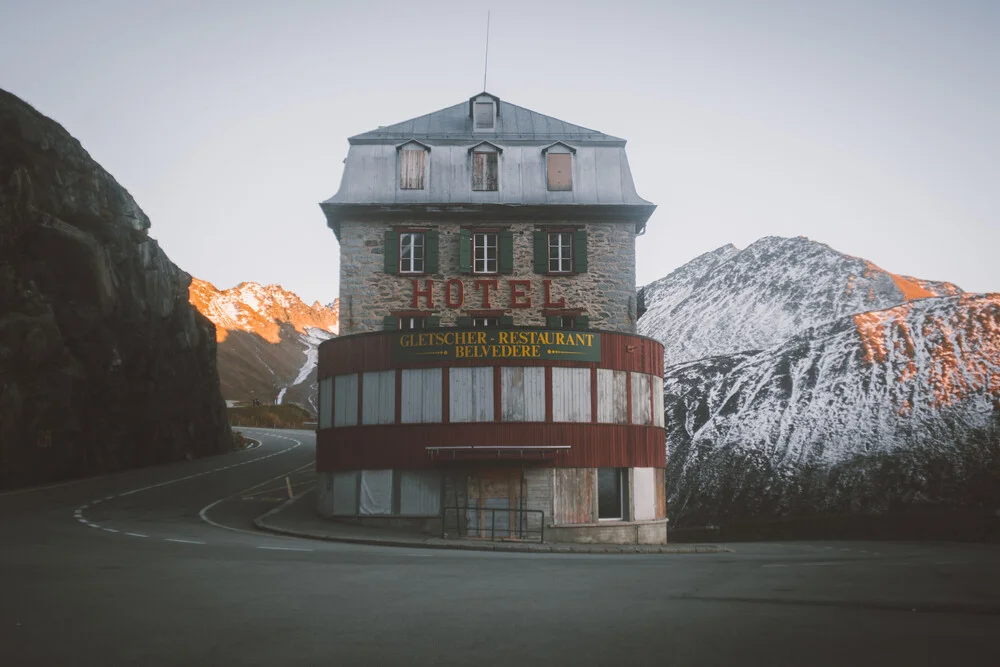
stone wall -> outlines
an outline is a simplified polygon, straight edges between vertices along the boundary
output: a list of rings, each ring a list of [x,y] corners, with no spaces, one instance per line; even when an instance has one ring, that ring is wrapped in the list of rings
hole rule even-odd
[[[460,274],[458,266],[459,224],[419,225],[439,230],[439,273],[416,278],[386,274],[384,270],[384,238],[387,230],[400,224],[345,222],[341,225],[340,244],[341,248],[340,277],[341,335],[383,330],[383,317],[394,311],[413,309],[413,281],[417,280],[421,289],[425,289],[427,278],[433,279],[433,308],[428,308],[426,298],[421,296],[417,310],[430,311],[441,317],[441,326],[455,326],[458,316],[468,316],[468,311],[484,309],[481,290],[475,287],[475,280],[497,278],[500,288],[491,294],[491,309],[502,309],[512,317],[514,326],[545,326],[543,278],[552,281],[551,296],[554,301],[565,298],[565,307],[583,309],[590,319],[590,328],[635,333],[635,233],[633,223],[591,223],[586,225],[588,236],[588,272],[566,276],[550,276],[533,273],[533,231],[546,227],[532,223],[497,223],[481,225],[488,228],[509,227],[514,231],[514,273],[491,276]],[[511,296],[508,282],[512,280],[531,280],[531,308],[511,308]],[[462,308],[448,308],[445,303],[445,281],[452,278],[462,279],[466,294]],[[567,221],[551,227],[573,224]]]

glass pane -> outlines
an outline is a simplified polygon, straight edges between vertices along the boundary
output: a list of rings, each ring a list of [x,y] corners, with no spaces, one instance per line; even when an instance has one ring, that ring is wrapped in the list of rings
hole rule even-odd
[[[477,102],[475,105],[475,121],[477,129],[488,129],[493,128],[494,124],[493,106],[493,102]]]
[[[622,517],[621,469],[616,468],[598,468],[598,514],[599,518],[613,519]]]

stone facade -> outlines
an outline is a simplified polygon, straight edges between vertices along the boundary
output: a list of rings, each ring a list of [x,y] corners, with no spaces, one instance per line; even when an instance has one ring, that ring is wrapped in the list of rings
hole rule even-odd
[[[490,309],[501,310],[513,318],[513,326],[545,326],[543,280],[551,280],[551,297],[554,302],[565,297],[565,309],[583,309],[591,328],[635,333],[635,228],[633,223],[589,223],[585,225],[588,241],[588,272],[565,276],[536,274],[533,270],[533,231],[548,228],[564,228],[573,221],[547,224],[498,222],[494,224],[470,225],[494,230],[498,227],[511,228],[514,240],[513,274],[473,275],[459,273],[459,232],[464,225],[451,223],[411,225],[420,228],[436,228],[439,233],[439,273],[415,277],[387,274],[384,270],[384,239],[386,230],[405,224],[344,221],[340,233],[340,331],[343,335],[383,330],[383,317],[397,311],[410,310],[428,311],[440,317],[440,326],[455,326],[457,318],[476,310],[484,310],[482,290],[475,287],[475,280],[497,278],[500,288],[492,292]],[[530,280],[531,308],[511,308],[510,280]],[[460,279],[464,285],[464,305],[458,309],[445,305],[445,280]],[[418,306],[413,306],[414,280],[418,281],[420,289],[425,289],[427,279],[433,279],[433,307],[428,307],[426,297],[420,297]]]

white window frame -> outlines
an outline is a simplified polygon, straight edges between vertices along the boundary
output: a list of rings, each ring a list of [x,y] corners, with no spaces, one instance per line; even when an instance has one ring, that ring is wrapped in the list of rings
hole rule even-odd
[[[472,318],[472,328],[499,328],[499,318],[495,317],[476,317]]]
[[[425,273],[426,250],[426,236],[424,232],[401,232],[399,235],[399,274],[421,274]],[[404,248],[410,249],[410,257],[404,257]]]
[[[499,233],[495,232],[476,232],[472,234],[472,274],[499,274]],[[483,249],[483,259],[478,258],[477,248]],[[492,248],[494,251],[494,257],[490,260],[488,251]]]
[[[549,232],[547,236],[547,249],[548,273],[557,273],[564,274],[573,272],[573,232]],[[556,245],[552,245],[554,236],[558,242]],[[553,270],[553,262],[557,264]]]
[[[426,316],[400,316],[398,319],[398,325],[400,330],[417,330],[426,328]]]

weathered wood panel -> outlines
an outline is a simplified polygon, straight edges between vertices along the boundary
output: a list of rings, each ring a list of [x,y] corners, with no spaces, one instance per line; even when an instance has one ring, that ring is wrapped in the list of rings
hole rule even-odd
[[[640,521],[645,520],[652,520],[656,518],[656,469],[649,467],[633,468],[632,482],[633,512],[634,520]]]
[[[656,519],[662,519],[666,518],[666,498],[665,475],[665,469],[661,468],[656,468],[655,481],[656,503]]]
[[[358,513],[357,502],[357,483],[358,473],[352,471],[350,472],[337,472],[333,474],[333,514],[340,516],[353,516]]]
[[[358,398],[358,373],[337,375],[334,380],[334,412],[333,427],[353,426],[357,424]]]
[[[652,425],[652,420],[651,399],[650,390],[649,375],[642,373],[631,373],[632,409],[632,423],[642,425]]]
[[[400,497],[399,508],[401,516],[438,516],[441,511],[441,474],[436,471],[407,471],[398,472],[400,478],[399,488]]]
[[[597,369],[598,403],[598,422],[624,424],[629,423],[626,386],[627,372],[604,369]]]
[[[664,425],[664,388],[662,378],[655,376],[650,376],[651,389],[653,394],[653,413],[652,417],[653,425],[663,427]]]
[[[318,427],[322,429],[331,427],[333,422],[333,378],[329,377],[319,381],[319,412]]]
[[[391,370],[362,373],[362,424],[390,424],[395,422],[395,372]]]
[[[596,470],[592,468],[562,468],[553,470],[554,477],[553,504],[553,523],[558,524],[576,524],[593,523],[597,521],[596,510]]]
[[[450,422],[476,422],[493,421],[494,417],[493,372],[493,367],[473,367],[469,368],[449,368],[450,396]]]
[[[591,421],[590,376],[589,368],[552,368],[553,422],[587,422]]]
[[[402,371],[401,421],[405,423],[431,423],[442,422],[442,368],[426,368],[424,369],[407,369]]]
[[[545,420],[545,392],[544,369],[540,367],[502,367],[501,376],[502,417],[503,421],[535,421],[540,422]]]

